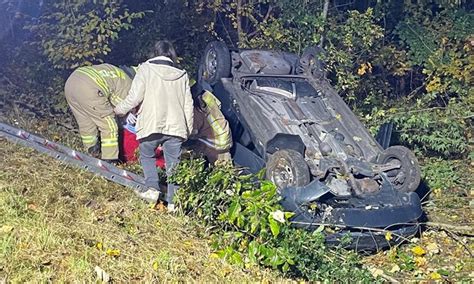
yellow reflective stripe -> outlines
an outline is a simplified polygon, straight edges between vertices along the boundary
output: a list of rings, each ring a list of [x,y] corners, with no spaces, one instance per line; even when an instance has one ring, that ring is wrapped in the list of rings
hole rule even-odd
[[[208,91],[206,91],[202,96],[203,99],[207,105],[211,107],[218,106],[220,105],[217,103],[218,99],[211,93]]]
[[[94,140],[98,137],[91,135],[91,136],[81,135],[81,138],[84,140]]]
[[[119,78],[122,79],[126,79],[127,75],[126,74],[122,69],[116,68],[115,67],[115,71]]]
[[[83,143],[86,144],[95,144],[97,142],[97,138],[95,137],[81,137]]]
[[[102,142],[101,146],[106,147],[117,146],[118,144],[118,139],[116,138],[109,138],[107,139],[102,139],[102,141],[100,142]]]
[[[226,148],[229,140],[229,136],[227,131],[218,123],[217,119],[214,118],[212,114],[207,115],[207,119],[213,131],[215,140],[214,142],[216,147],[219,148]]]
[[[122,79],[126,79],[127,76],[125,72],[122,70],[118,68],[114,68],[111,70],[104,70],[104,69],[96,71],[103,77],[108,78],[113,78],[113,79],[117,78]]]
[[[92,67],[81,67],[76,70],[86,75],[91,78],[104,93],[108,98],[109,94],[109,88],[107,83],[100,73]]]
[[[228,143],[230,141],[230,137],[229,132],[224,129],[219,123],[218,119],[213,116],[210,109],[216,108],[220,109],[220,101],[210,92],[206,91],[202,97],[207,106],[210,110],[207,119],[213,131],[215,138],[214,144],[216,148],[220,148],[225,149],[229,146]]]
[[[115,94],[111,94],[110,99],[112,104],[117,105],[123,100],[122,98]]]
[[[111,133],[110,135],[113,137],[117,137],[118,133],[118,127],[113,117],[111,116],[106,116],[105,119],[109,127],[109,129]]]

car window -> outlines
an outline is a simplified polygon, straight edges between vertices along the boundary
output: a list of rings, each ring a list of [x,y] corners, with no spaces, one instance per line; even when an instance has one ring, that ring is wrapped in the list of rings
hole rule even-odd
[[[287,98],[293,99],[297,97],[317,96],[317,92],[306,80],[298,78],[286,78],[264,77],[259,78],[254,78],[249,81],[249,87],[250,91],[254,91],[274,94],[279,96],[283,96]]]

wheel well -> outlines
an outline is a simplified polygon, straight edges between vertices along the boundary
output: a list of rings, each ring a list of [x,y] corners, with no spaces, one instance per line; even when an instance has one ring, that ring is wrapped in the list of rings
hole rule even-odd
[[[299,136],[295,135],[285,134],[280,133],[275,135],[272,139],[268,141],[266,147],[266,151],[268,154],[272,154],[279,150],[284,149],[290,149],[294,150],[298,152],[304,156],[305,148],[305,146],[302,140]]]

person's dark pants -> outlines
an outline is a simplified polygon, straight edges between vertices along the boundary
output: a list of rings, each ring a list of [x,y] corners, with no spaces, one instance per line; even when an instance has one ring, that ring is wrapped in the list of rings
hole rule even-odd
[[[178,163],[179,163],[181,154],[181,146],[183,142],[182,138],[173,136],[158,134],[153,134],[145,138],[139,140],[140,142],[139,148],[140,152],[140,161],[143,168],[145,179],[145,183],[147,187],[151,187],[159,190],[159,178],[156,163],[155,151],[158,146],[162,145],[167,175],[170,176]],[[167,202],[172,205],[174,195],[178,187],[173,184],[168,184]]]

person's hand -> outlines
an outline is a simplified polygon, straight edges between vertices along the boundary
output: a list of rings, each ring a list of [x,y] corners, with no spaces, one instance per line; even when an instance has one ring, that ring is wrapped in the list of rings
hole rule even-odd
[[[135,125],[137,120],[137,118],[133,113],[129,113],[126,119],[127,124]]]

